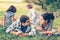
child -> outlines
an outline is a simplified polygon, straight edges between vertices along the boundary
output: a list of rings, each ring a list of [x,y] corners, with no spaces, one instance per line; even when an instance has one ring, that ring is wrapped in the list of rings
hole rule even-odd
[[[15,6],[11,5],[8,9],[4,14],[4,26],[8,27],[14,22],[14,18],[16,10]]]
[[[32,23],[30,21],[29,17],[25,15],[22,15],[19,20],[17,20],[11,25],[7,28],[6,32],[8,33],[8,32],[15,35],[20,36],[32,36],[36,34],[35,30]]]
[[[31,4],[28,4],[27,7],[28,11],[28,15],[30,19],[31,22],[34,23],[39,19],[40,15],[37,11],[34,10]]]

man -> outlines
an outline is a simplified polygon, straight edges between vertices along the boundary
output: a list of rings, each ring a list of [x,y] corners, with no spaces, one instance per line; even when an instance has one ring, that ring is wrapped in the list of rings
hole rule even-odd
[[[12,35],[13,34],[20,36],[31,36],[37,34],[35,33],[34,24],[30,23],[30,20],[28,16],[24,15],[23,14],[20,18],[20,20],[15,21],[13,24],[8,27],[6,31],[8,33],[9,31]]]

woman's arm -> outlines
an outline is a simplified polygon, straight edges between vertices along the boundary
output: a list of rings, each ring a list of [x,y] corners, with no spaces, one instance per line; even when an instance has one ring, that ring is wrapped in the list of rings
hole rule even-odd
[[[45,31],[41,33],[48,34],[52,34],[56,31],[53,29],[50,31]]]
[[[40,31],[43,30],[41,27],[35,27],[35,29]]]

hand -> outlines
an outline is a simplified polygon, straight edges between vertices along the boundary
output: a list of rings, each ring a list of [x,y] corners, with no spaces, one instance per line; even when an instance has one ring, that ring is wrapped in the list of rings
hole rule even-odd
[[[42,30],[43,29],[39,27],[35,27],[37,31],[38,30]]]
[[[18,36],[19,35],[23,33],[20,29],[18,32]]]

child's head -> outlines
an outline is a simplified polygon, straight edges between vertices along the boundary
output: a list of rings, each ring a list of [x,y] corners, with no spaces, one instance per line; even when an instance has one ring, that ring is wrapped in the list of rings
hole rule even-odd
[[[29,4],[26,6],[28,9],[32,9],[33,8],[31,4]]]
[[[11,5],[7,11],[6,12],[10,11],[14,13],[16,12],[16,7],[12,5]]]
[[[54,18],[54,15],[53,14],[45,13],[46,14],[42,14],[40,18],[40,24],[43,24],[48,23],[52,20],[53,22]]]

